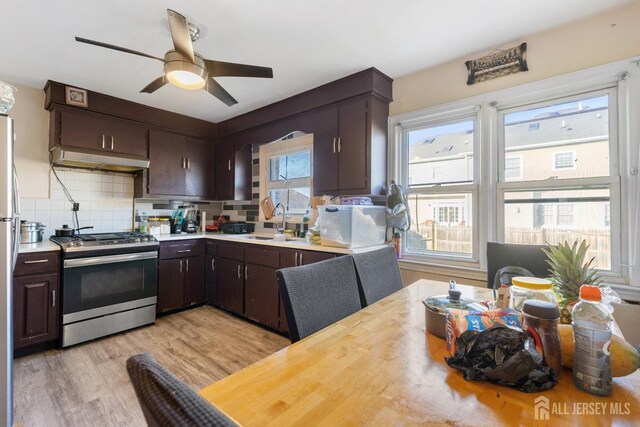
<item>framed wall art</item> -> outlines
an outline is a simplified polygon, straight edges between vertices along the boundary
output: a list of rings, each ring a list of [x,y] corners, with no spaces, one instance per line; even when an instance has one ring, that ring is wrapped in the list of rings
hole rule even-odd
[[[76,106],[87,108],[88,106],[88,98],[87,91],[82,89],[66,86],[66,93],[65,91],[66,99],[66,104]]]

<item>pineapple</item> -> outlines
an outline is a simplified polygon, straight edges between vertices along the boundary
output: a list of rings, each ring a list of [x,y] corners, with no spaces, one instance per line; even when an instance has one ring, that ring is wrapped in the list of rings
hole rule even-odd
[[[586,262],[584,260],[588,246],[585,239],[578,246],[577,240],[571,247],[567,241],[556,246],[550,244],[548,250],[542,249],[548,258],[547,262],[551,268],[549,270],[552,275],[551,279],[561,312],[561,323],[571,323],[571,309],[579,299],[579,290],[582,284],[600,285],[601,279],[599,273],[591,267],[594,257]]]

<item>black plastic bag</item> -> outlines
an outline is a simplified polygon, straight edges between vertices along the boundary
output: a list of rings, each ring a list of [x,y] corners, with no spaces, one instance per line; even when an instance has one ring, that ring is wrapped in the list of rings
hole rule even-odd
[[[456,350],[453,356],[444,358],[449,366],[464,372],[464,379],[469,380],[482,380],[511,387],[523,392],[537,392],[550,389],[557,384],[557,377],[551,368],[542,365],[543,357],[536,351],[534,341],[521,331],[497,323],[490,328],[482,332],[474,331],[465,331],[456,341]]]

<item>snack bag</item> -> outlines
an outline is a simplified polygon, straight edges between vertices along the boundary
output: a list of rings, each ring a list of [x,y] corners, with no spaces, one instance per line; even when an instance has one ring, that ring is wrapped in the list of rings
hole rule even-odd
[[[511,327],[521,329],[521,313],[512,309],[495,309],[482,312],[472,312],[461,309],[448,308],[446,311],[446,326],[447,348],[452,356],[455,352],[455,341],[466,331],[471,330],[481,332],[498,323]]]

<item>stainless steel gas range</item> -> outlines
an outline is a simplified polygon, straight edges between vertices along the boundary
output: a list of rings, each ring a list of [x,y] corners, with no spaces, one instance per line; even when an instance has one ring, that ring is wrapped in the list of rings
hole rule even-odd
[[[61,297],[62,301],[62,347],[67,347],[79,343],[155,322],[157,295],[157,263],[159,243],[153,236],[139,233],[98,233],[77,235],[73,237],[57,237],[53,236],[49,239],[61,247],[63,264]]]

